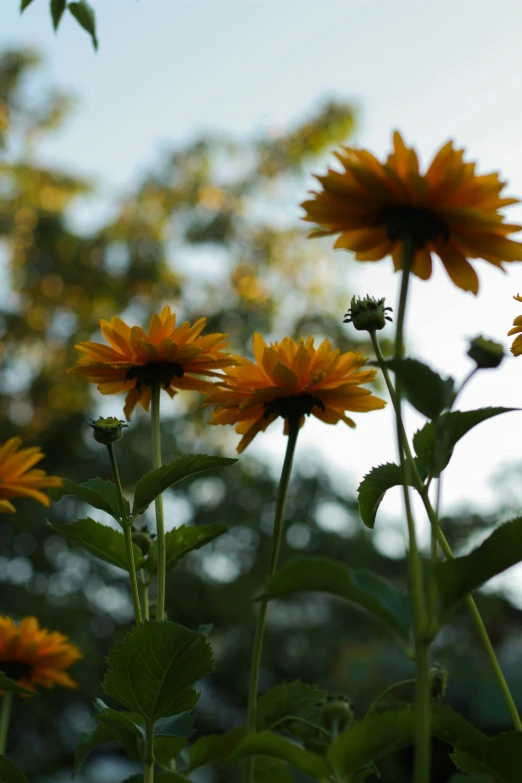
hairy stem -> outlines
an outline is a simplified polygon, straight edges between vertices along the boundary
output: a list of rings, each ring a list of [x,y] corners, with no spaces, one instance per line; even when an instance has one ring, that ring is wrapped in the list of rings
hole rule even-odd
[[[166,557],[163,500],[162,495],[155,497],[156,527],[158,551],[158,586],[156,619],[162,621],[165,617],[166,568]],[[152,384],[151,389],[151,412],[153,468],[156,469],[162,466],[160,419],[160,396],[161,390],[159,384]]]

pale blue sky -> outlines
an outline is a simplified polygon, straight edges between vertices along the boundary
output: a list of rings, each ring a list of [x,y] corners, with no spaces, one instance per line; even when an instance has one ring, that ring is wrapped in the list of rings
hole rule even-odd
[[[36,44],[48,57],[42,89],[52,81],[79,94],[79,109],[61,134],[45,147],[45,159],[85,172],[97,181],[105,198],[89,202],[82,215],[96,220],[102,207],[158,158],[159,150],[204,129],[219,129],[240,135],[287,124],[304,116],[327,96],[356,101],[361,111],[356,141],[381,155],[389,149],[391,130],[400,128],[426,161],[449,136],[468,149],[468,157],[479,161],[481,171],[500,170],[510,183],[509,192],[522,197],[522,3],[472,0],[359,0],[235,0],[92,0],[98,16],[100,52],[94,55],[87,35],[68,17],[56,37],[51,30],[47,0],[36,0],[20,19],[17,0],[2,0],[0,45]],[[465,356],[465,337],[481,332],[510,345],[505,335],[522,308],[510,298],[522,288],[522,266],[513,265],[507,276],[480,262],[481,295],[476,299],[453,288],[439,267],[430,283],[414,282],[410,323],[417,325],[410,337],[413,351],[445,371],[463,375],[470,366]],[[495,505],[495,493],[487,478],[505,461],[521,458],[522,414],[510,414],[483,425],[458,446],[444,486],[448,503]],[[371,466],[395,457],[390,410],[360,417],[355,433],[336,428],[307,425],[302,442],[328,451],[349,473],[354,486]],[[489,404],[522,405],[522,360],[508,358],[499,372],[484,375],[461,398],[464,409]],[[356,268],[354,292],[384,294],[393,300],[397,281],[388,262]],[[277,429],[261,444],[279,455],[284,444]],[[400,506],[393,493],[383,506],[383,521]],[[516,207],[510,217],[522,220],[522,209]],[[349,263],[349,256],[339,253],[339,263]]]

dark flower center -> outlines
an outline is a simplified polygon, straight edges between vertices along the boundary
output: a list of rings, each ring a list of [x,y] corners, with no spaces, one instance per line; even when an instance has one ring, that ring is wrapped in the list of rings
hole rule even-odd
[[[17,681],[24,677],[30,680],[30,676],[33,667],[29,664],[25,662],[16,660],[6,661],[0,661],[0,672],[3,672],[6,676],[15,681]]]
[[[377,219],[377,223],[386,226],[389,238],[393,241],[410,239],[416,248],[422,248],[429,242],[434,242],[441,238],[444,242],[449,240],[449,229],[444,220],[428,209],[419,208],[401,205],[386,205],[380,209]]]
[[[267,418],[271,415],[280,416],[285,419],[299,419],[305,415],[310,415],[315,405],[323,411],[325,410],[324,404],[317,398],[309,394],[301,394],[303,395],[278,398],[264,405],[265,409],[264,417]]]
[[[184,376],[184,370],[182,366],[173,362],[153,362],[140,366],[136,366],[129,369],[125,377],[126,380],[136,379],[136,387],[139,392],[142,386],[148,386],[159,385],[166,389],[170,385],[171,381],[174,376],[180,378]]]

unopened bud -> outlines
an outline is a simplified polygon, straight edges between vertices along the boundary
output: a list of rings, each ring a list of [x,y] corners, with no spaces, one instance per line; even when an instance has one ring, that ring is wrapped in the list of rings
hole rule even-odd
[[[153,544],[153,537],[147,530],[143,529],[136,531],[133,530],[132,535],[132,540],[134,544],[136,544],[141,551],[143,555],[147,555],[150,551]]]
[[[110,417],[104,418],[100,417],[96,422],[92,420],[90,425],[93,429],[93,436],[96,441],[104,445],[108,445],[122,438],[123,434],[122,429],[128,426],[125,422],[114,417]]]
[[[353,719],[353,709],[348,699],[342,695],[329,695],[324,702],[321,713],[321,722],[331,730],[332,726],[336,726],[337,731],[341,731],[349,725]]]
[[[388,314],[393,308],[385,306],[385,298],[378,299],[368,296],[361,299],[353,296],[351,302],[351,306],[346,314],[343,322],[347,324],[351,322],[356,330],[370,332],[383,329],[388,321],[392,320]]]
[[[504,349],[502,345],[491,340],[487,340],[480,335],[470,341],[470,346],[467,354],[476,364],[478,369],[486,369],[497,368],[501,363],[504,357]]]

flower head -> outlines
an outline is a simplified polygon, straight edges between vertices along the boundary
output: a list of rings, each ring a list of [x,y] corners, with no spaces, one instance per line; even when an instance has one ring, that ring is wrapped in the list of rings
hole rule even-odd
[[[194,390],[209,393],[214,385],[195,376],[220,376],[217,371],[230,364],[229,354],[222,350],[226,345],[226,335],[220,334],[201,335],[206,323],[206,318],[199,319],[194,325],[184,322],[176,327],[176,317],[167,305],[160,314],[153,314],[147,333],[139,326],[130,327],[118,317],[113,317],[110,322],[100,320],[101,331],[109,345],[92,342],[79,343],[75,346],[83,355],[69,372],[85,376],[104,394],[111,394],[127,391],[124,412],[128,421],[138,401],[145,410],[149,409],[151,397],[151,385],[160,384],[172,398],[178,390]]]
[[[41,489],[62,486],[62,481],[59,477],[49,476],[42,469],[34,469],[34,465],[44,458],[44,454],[39,447],[20,448],[22,441],[20,437],[13,437],[0,446],[0,513],[15,513],[15,507],[10,501],[16,498],[25,497],[33,498],[49,508],[50,504],[49,498]]]
[[[294,418],[302,425],[305,415],[313,415],[324,423],[335,424],[341,420],[355,428],[353,420],[346,415],[346,411],[362,412],[383,408],[386,403],[361,385],[375,379],[376,371],[372,369],[360,370],[367,360],[360,354],[352,352],[342,354],[338,349],[334,350],[328,340],[324,340],[319,347],[315,349],[313,337],[297,342],[288,337],[277,343],[268,346],[260,334],[256,333],[253,339],[255,362],[239,357],[234,357],[235,365],[225,369],[225,380],[219,382],[219,387],[205,400],[205,404],[215,405],[211,424],[236,424],[236,431],[243,436],[236,450],[243,451],[259,431],[263,431],[279,417],[285,418],[285,433],[288,433],[288,420]]]
[[[90,425],[93,430],[93,436],[96,441],[104,445],[109,445],[123,437],[123,428],[128,426],[125,422],[115,417],[106,417],[108,418],[99,417],[96,421],[92,420]]]
[[[414,149],[406,147],[400,133],[394,133],[394,150],[382,164],[367,150],[344,147],[336,155],[344,170],[340,172],[330,169],[325,176],[317,176],[323,189],[302,205],[307,213],[304,220],[320,225],[310,236],[339,235],[334,247],[354,252],[356,260],[372,262],[391,254],[396,271],[402,268],[404,242],[408,241],[414,248],[413,273],[423,279],[429,279],[432,272],[432,254],[439,256],[451,280],[459,288],[477,293],[479,287],[477,274],[468,259],[480,258],[502,269],[503,261],[522,261],[522,245],[507,237],[522,226],[503,222],[502,207],[517,203],[517,199],[500,197],[504,186],[497,173],[479,176],[475,172],[475,164],[463,162],[463,150],[456,150],[450,140],[439,150],[425,173],[420,172],[418,159]]]
[[[392,318],[388,315],[392,308],[385,306],[385,298],[376,299],[367,295],[366,297],[360,298],[353,296],[351,301],[351,305],[344,319],[343,323],[352,323],[356,330],[372,332],[378,330],[382,330],[385,326],[387,321],[391,322]]]
[[[494,369],[501,365],[504,357],[504,349],[502,345],[494,341],[486,339],[481,336],[477,336],[470,341],[470,346],[467,355],[476,363],[477,369]]]
[[[49,689],[57,685],[75,689],[78,685],[64,672],[83,656],[78,649],[67,637],[58,632],[39,627],[38,620],[34,617],[24,617],[17,626],[10,617],[0,615],[0,671],[27,689],[34,691],[37,684]]]
[[[522,354],[522,316],[517,316],[513,322],[513,328],[508,332],[508,336],[517,335],[511,346],[511,351],[515,357]],[[513,297],[516,301],[522,302],[522,296],[518,294]]]

